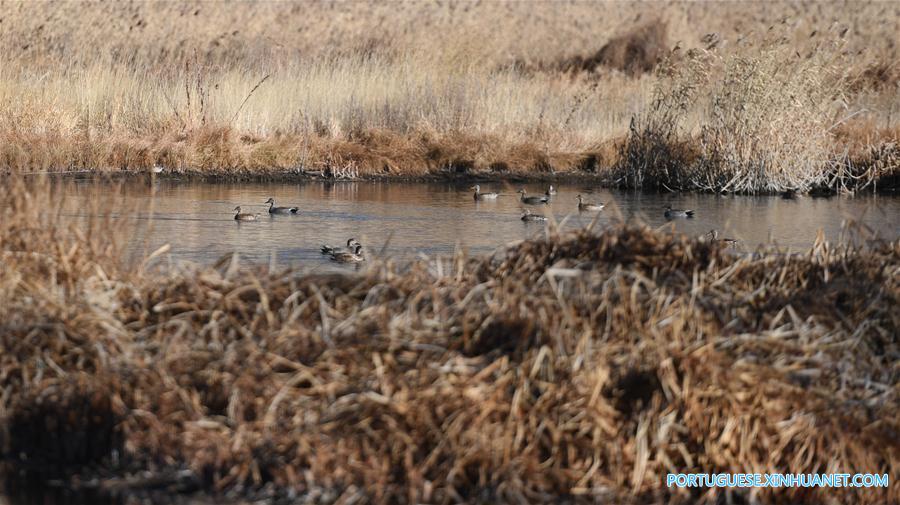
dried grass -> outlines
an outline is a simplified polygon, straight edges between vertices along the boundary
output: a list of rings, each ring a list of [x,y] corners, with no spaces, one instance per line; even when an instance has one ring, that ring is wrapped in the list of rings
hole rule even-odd
[[[583,231],[522,242],[482,258],[455,257],[400,266],[380,262],[357,274],[314,275],[240,267],[234,258],[192,271],[132,271],[122,268],[103,239],[109,227],[85,234],[45,216],[48,187],[35,189],[9,178],[4,182],[17,190],[0,195],[0,243],[5,254],[0,287],[0,447],[20,465],[39,462],[83,473],[96,466],[120,470],[185,468],[190,479],[208,492],[304,497],[317,502],[524,502],[717,503],[725,497],[714,490],[692,493],[664,487],[667,472],[898,472],[897,376],[900,288],[900,243],[857,239],[838,246],[820,240],[808,253],[789,255],[773,251],[744,256],[730,253],[724,245],[632,225],[619,225],[598,233]],[[900,500],[896,486],[885,489],[763,489],[734,498],[766,503],[820,503],[826,500],[871,504]]]
[[[889,3],[844,4],[822,3],[803,9],[792,3],[670,3],[654,5],[649,17],[646,4],[574,2],[536,11],[526,4],[500,2],[396,5],[373,3],[350,6],[325,2],[241,4],[223,13],[200,2],[115,4],[12,2],[4,12],[0,37],[0,171],[141,171],[158,164],[170,170],[202,175],[267,176],[306,174],[340,178],[383,176],[431,176],[463,173],[489,176],[570,173],[609,177],[611,167],[658,161],[663,168],[643,168],[645,174],[625,177],[659,187],[759,189],[793,185],[800,190],[823,178],[809,173],[858,173],[833,152],[811,158],[793,174],[772,166],[820,152],[830,135],[821,131],[856,113],[893,129],[897,121],[896,48],[892,47],[900,18]],[[704,117],[708,104],[700,103],[681,118],[677,141],[666,147],[655,139],[633,139],[626,157],[610,156],[610,146],[628,134],[632,116],[642,128],[653,113],[655,89],[680,85],[650,72],[660,59],[683,60],[690,51],[714,50],[732,79],[749,78],[767,90],[795,89],[803,96],[798,110],[792,109],[788,92],[773,95],[780,110],[766,113],[767,92],[751,94],[744,100],[727,97],[743,90],[718,78],[717,95],[727,102],[723,117]],[[824,119],[818,98],[830,88],[814,89],[831,58],[848,79],[844,111]],[[783,53],[803,55],[800,62],[758,48],[774,30],[784,34]],[[752,145],[750,132],[773,144],[771,150]],[[680,175],[658,182],[647,170]],[[678,166],[706,163],[704,170],[678,170]],[[799,130],[775,128],[797,120]],[[560,71],[573,65],[592,72]],[[840,39],[837,53],[827,44]]]
[[[743,193],[807,192],[819,188],[837,189],[854,191],[888,181],[896,169],[888,155],[875,154],[894,151],[893,142],[888,135],[869,136],[867,145],[861,147],[858,141],[865,133],[864,123],[850,120],[865,110],[847,113],[848,80],[837,49],[823,46],[803,56],[782,38],[771,39],[725,56],[716,51],[692,50],[683,58],[671,58],[662,69],[651,106],[632,120],[629,137],[622,145],[614,177],[620,185],[675,190],[696,190]],[[859,162],[848,157],[849,150],[866,152],[868,158],[888,159],[887,163],[868,161],[861,170]]]

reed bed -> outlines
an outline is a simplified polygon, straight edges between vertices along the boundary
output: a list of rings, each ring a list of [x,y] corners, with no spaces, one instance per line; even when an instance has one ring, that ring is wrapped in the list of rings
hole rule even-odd
[[[671,190],[697,190],[740,193],[805,192],[821,188],[855,191],[897,176],[898,161],[889,127],[875,135],[859,121],[850,121],[861,111],[849,112],[845,98],[852,81],[837,45],[821,42],[817,49],[804,55],[784,43],[780,31],[775,30],[772,38],[745,47],[724,58],[717,50],[691,50],[683,59],[667,61],[659,70],[660,78],[650,107],[631,121],[628,139],[620,145],[619,163],[615,170],[619,185],[630,187],[652,187]],[[851,142],[850,137],[867,137],[864,143]]]
[[[112,4],[73,2],[11,2],[3,5],[0,39],[0,171],[146,171],[159,164],[168,173],[220,176],[403,177],[544,177],[563,174],[594,177],[605,183],[649,188],[748,192],[806,191],[826,185],[829,189],[897,188],[896,142],[884,137],[871,137],[859,158],[845,156],[851,146],[835,131],[872,123],[884,131],[897,129],[898,54],[894,41],[900,28],[900,14],[892,3],[664,3],[654,4],[573,2],[542,10],[515,3],[378,4],[287,3],[238,5],[223,13],[201,2]],[[660,98],[688,85],[703,90],[688,104],[667,103],[670,111],[660,111]]]
[[[170,486],[201,490],[219,497],[264,496],[275,501],[441,503],[461,502],[774,503],[891,503],[899,500],[898,487],[861,489],[680,490],[664,486],[668,472],[898,473],[898,392],[900,244],[856,234],[838,245],[820,238],[810,251],[794,255],[772,250],[737,256],[721,244],[631,224],[547,236],[511,245],[485,257],[456,256],[399,265],[383,259],[354,274],[312,274],[244,266],[235,255],[207,267],[174,269],[125,264],[116,250],[114,229],[102,220],[66,225],[42,204],[54,185],[6,178],[13,191],[0,194],[0,250],[0,446],[7,467],[39,469],[72,484],[100,474],[99,486],[111,489]]]

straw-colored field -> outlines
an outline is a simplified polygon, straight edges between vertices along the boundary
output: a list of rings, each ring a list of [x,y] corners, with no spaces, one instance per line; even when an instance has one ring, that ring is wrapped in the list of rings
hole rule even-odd
[[[898,161],[898,8],[896,3],[615,3],[575,2],[534,5],[529,3],[240,3],[227,6],[205,3],[4,2],[0,8],[0,168],[28,171],[145,170],[154,165],[199,174],[252,175],[314,174],[328,177],[413,176],[452,174],[511,175],[588,174],[618,185],[754,192],[866,186],[873,181],[895,186]]]
[[[808,253],[788,256],[777,252],[738,257],[724,245],[629,225],[527,241],[485,258],[460,257],[401,265],[373,261],[358,274],[306,275],[245,267],[230,258],[200,270],[150,270],[123,262],[113,221],[97,218],[64,226],[56,186],[5,178],[11,191],[0,193],[0,255],[0,448],[7,470],[30,468],[62,483],[97,482],[104,488],[135,493],[142,489],[199,490],[219,496],[327,503],[594,503],[842,503],[881,504],[899,501],[898,487],[681,491],[664,485],[667,472],[877,473],[897,477],[900,452],[896,362],[900,359],[900,244],[854,239],[857,245],[816,244]],[[111,191],[102,212],[115,212],[125,204]]]

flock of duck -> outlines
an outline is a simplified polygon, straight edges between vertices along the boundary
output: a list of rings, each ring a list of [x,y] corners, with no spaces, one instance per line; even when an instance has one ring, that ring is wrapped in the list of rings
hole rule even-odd
[[[553,197],[557,192],[551,184],[548,189],[543,195],[537,196],[529,196],[524,188],[516,191],[520,196],[520,203],[528,205],[545,205],[550,203]],[[577,206],[578,212],[598,212],[604,210],[605,204],[601,202],[595,203],[585,201],[581,194],[576,195]],[[667,219],[680,218],[691,218],[695,215],[695,210],[685,209],[674,209],[669,205],[665,208],[664,215]],[[474,200],[478,201],[491,200],[496,200],[502,194],[494,192],[482,193],[480,185],[476,185],[469,189],[474,190]],[[527,209],[523,209],[522,221],[544,221],[548,218],[533,213]]]
[[[346,246],[336,246],[322,245],[320,249],[321,253],[328,256],[334,261],[344,263],[357,263],[365,260],[362,251],[362,245],[355,238],[351,238],[346,241]],[[528,205],[548,205],[557,193],[552,184],[543,195],[528,195],[524,188],[518,190],[520,204]],[[598,212],[604,210],[605,204],[601,202],[594,203],[586,201],[579,193],[576,197],[578,212]],[[268,207],[269,215],[284,214],[297,214],[299,208],[295,206],[289,207],[276,207],[274,198],[270,197],[265,203]],[[694,217],[695,211],[688,209],[673,209],[669,204],[664,210],[664,217],[669,219]],[[481,186],[476,184],[469,189],[474,190],[474,201],[488,201],[498,199],[503,194],[495,192],[481,192]],[[261,213],[243,213],[240,205],[233,209],[235,221],[256,221],[260,219]],[[523,209],[521,221],[548,221],[546,216],[534,213],[528,209]],[[719,238],[716,230],[711,230],[707,235],[713,241],[720,241],[735,246],[738,240],[729,238]]]
[[[345,247],[337,246],[322,245],[320,250],[323,255],[328,255],[334,261],[344,263],[357,263],[365,260],[362,254],[362,245],[354,238],[349,238]],[[270,215],[283,214],[297,214],[299,207],[294,206],[290,207],[282,207],[276,206],[274,198],[270,198],[264,203],[269,205],[268,212]],[[235,221],[258,221],[261,215],[260,213],[243,213],[241,206],[237,206],[233,209]]]
[[[529,196],[524,188],[517,190],[520,202],[527,205],[545,205],[550,203],[553,197],[557,192],[551,184],[548,189],[543,195],[537,196]],[[606,204],[586,202],[580,194],[576,196],[577,203],[577,207],[580,212],[595,212],[603,210]],[[482,193],[480,185],[476,185],[469,189],[474,190],[474,201],[495,200],[502,195],[500,193],[492,192]],[[527,209],[523,209],[523,214],[521,218],[524,221],[546,221],[547,217],[536,214]]]

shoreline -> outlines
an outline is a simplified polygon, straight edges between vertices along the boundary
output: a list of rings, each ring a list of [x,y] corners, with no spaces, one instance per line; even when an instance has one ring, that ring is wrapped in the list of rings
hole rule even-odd
[[[594,183],[598,188],[658,194],[711,194],[745,196],[785,196],[785,192],[778,191],[762,192],[735,192],[694,189],[668,190],[656,187],[634,188],[610,182],[610,168],[603,174],[562,172],[549,174],[539,173],[496,174],[492,173],[433,173],[422,175],[365,175],[353,178],[329,178],[317,172],[289,171],[276,172],[268,171],[259,174],[239,173],[211,173],[201,170],[167,171],[159,174],[146,170],[97,170],[25,172],[10,172],[0,173],[0,177],[35,177],[46,176],[51,178],[83,180],[104,179],[115,181],[120,179],[131,180],[142,178],[170,181],[210,183],[302,183],[317,182],[334,184],[341,183],[395,183],[404,184],[449,182],[454,183],[529,183],[548,182],[565,184]],[[900,173],[884,177],[889,183],[875,182],[869,187],[854,191],[823,187],[816,187],[807,192],[793,192],[797,196],[824,198],[842,195],[872,194],[889,196],[900,195]]]

